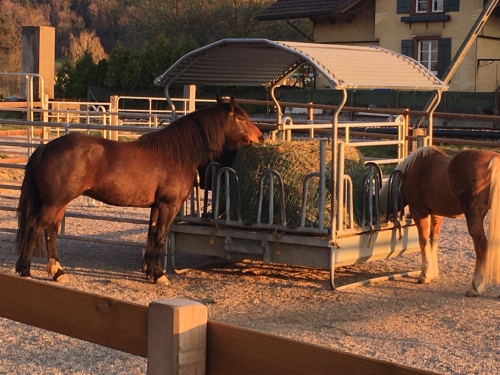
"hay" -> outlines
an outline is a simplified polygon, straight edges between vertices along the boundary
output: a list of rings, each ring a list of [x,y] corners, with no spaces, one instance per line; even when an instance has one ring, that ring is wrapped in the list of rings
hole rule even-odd
[[[299,226],[300,222],[304,178],[308,174],[319,171],[319,141],[289,141],[287,142],[268,142],[261,146],[242,149],[237,155],[232,167],[238,174],[241,199],[241,211],[244,222],[248,224],[257,222],[257,215],[259,180],[261,173],[268,169],[274,170],[280,174],[284,183],[286,222],[288,226]],[[346,160],[345,173],[352,177],[354,185],[354,194],[355,216],[359,217],[361,210],[361,198],[362,182],[366,172],[363,163],[362,156],[356,148],[346,147],[345,156]],[[319,186],[317,177],[309,181],[306,210],[306,226],[318,227],[318,214]],[[329,226],[330,221],[331,177],[331,154],[327,145],[326,162],[326,180],[327,190],[325,200],[325,227]],[[274,185],[274,216],[273,223],[281,224],[280,203],[280,193],[276,179]],[[269,193],[269,185],[268,180],[264,183],[264,190],[261,223],[269,223],[268,205]],[[236,195],[233,190],[231,200],[235,203]],[[233,213],[231,217],[237,217]]]

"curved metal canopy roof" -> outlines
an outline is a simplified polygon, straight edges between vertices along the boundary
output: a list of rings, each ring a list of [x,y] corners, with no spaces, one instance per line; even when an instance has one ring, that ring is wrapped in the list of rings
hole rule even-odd
[[[264,39],[224,39],[193,51],[185,55],[154,81],[156,85],[186,84],[228,86],[263,86],[270,87],[279,83],[304,63],[311,64],[327,78],[332,89],[376,89],[381,88],[401,90],[444,91],[449,88],[421,64],[411,58],[380,47],[371,47],[275,41]]]

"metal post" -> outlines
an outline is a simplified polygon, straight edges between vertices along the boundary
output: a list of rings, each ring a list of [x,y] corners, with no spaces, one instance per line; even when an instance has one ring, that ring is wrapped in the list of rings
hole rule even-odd
[[[308,103],[309,107],[307,109],[307,121],[312,123],[314,120],[314,112],[313,103],[311,102]],[[314,128],[312,125],[311,128],[309,130],[309,137],[312,138],[314,137]]]
[[[318,217],[318,221],[319,221],[318,225],[320,230],[324,229],[325,215],[325,201],[326,185],[325,181],[326,181],[325,175],[326,155],[326,140],[320,140],[320,145],[319,156],[320,160],[319,173],[319,189],[318,212],[319,210]]]
[[[337,230],[342,230],[344,223],[344,209],[343,205],[344,201],[344,183],[343,185],[344,177],[344,170],[345,148],[345,143],[341,142],[339,143],[338,158],[338,167],[337,190],[337,195],[338,193],[337,202]]]
[[[404,153],[403,158],[406,158],[408,155],[410,151],[409,142],[408,138],[409,134],[410,122],[409,109],[406,108],[405,110],[404,119],[404,124],[405,128],[404,132],[405,142]]]
[[[275,89],[278,85],[276,84],[270,87],[270,95],[276,109],[276,124],[281,127],[283,113],[282,112],[281,106],[275,95]],[[279,140],[283,140],[284,135],[282,131],[279,131],[278,136]]]
[[[172,122],[175,121],[176,117],[176,109],[174,104],[173,103],[169,94],[169,85],[168,83],[165,87],[165,95],[167,102],[170,107],[171,111],[171,118]]]
[[[441,99],[441,91],[437,91],[436,94],[434,103],[428,110],[429,113],[428,118],[428,129],[429,145],[433,145],[433,115],[438,106]]]
[[[338,154],[338,119],[339,115],[343,108],[346,102],[348,97],[347,90],[345,89],[341,92],[343,92],[343,97],[341,102],[338,106],[334,113],[332,121],[332,182],[331,205],[331,240],[334,244],[336,240],[336,231],[338,218],[335,216],[339,213],[336,210],[338,202],[337,201],[337,197],[338,185],[339,185],[337,168],[338,166],[337,162]]]

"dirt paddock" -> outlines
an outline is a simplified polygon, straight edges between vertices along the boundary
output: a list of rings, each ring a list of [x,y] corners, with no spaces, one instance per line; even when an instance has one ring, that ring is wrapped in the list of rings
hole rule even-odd
[[[186,298],[198,301],[208,306],[209,318],[344,351],[447,374],[496,374],[500,368],[500,312],[499,287],[491,287],[481,298],[468,298],[463,296],[472,276],[475,258],[463,218],[444,221],[439,257],[440,281],[426,286],[416,284],[416,278],[401,279],[339,292],[332,292],[328,285],[328,272],[324,270],[261,264],[257,262],[244,262],[190,270],[181,274],[170,274],[170,286],[156,286],[145,280],[140,271],[142,257],[140,248],[69,240],[58,240],[61,262],[70,278],[67,287],[146,305],[155,299]],[[0,318],[0,374],[145,374],[147,360]],[[337,285],[396,272],[412,271],[420,268],[420,254],[410,254],[398,258],[336,269]],[[145,229],[114,223],[80,223],[77,219],[72,225],[81,234],[131,237],[140,241],[145,239]],[[3,233],[0,237],[0,272],[13,273],[16,259],[13,234]],[[33,278],[49,281],[44,271],[45,259],[34,259]],[[177,267],[187,267],[207,261],[198,257],[177,256]],[[4,222],[12,222],[12,218],[0,218]]]

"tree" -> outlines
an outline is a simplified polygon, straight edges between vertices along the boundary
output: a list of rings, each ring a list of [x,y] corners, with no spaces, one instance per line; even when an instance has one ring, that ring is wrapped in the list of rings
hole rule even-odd
[[[71,61],[75,62],[79,60],[84,55],[86,51],[90,52],[94,60],[94,64],[101,60],[107,58],[107,56],[100,42],[100,39],[96,36],[95,31],[91,31],[91,32],[84,30],[78,37],[74,37],[73,34],[70,34],[70,43],[68,51],[68,57]]]
[[[72,87],[71,86],[71,78],[74,73],[74,67],[69,60],[65,60],[62,65],[57,74],[55,81],[54,94],[56,98],[66,99],[70,98],[74,98],[71,91]]]
[[[171,63],[173,52],[173,44],[163,36],[159,36],[156,40],[154,46],[146,45],[138,58],[138,62],[136,74],[136,79],[138,87],[142,89],[150,89],[154,88],[153,82],[155,78],[165,71],[165,67]]]
[[[88,91],[91,86],[94,86],[103,81],[102,77],[103,75],[103,66],[95,63],[92,54],[89,50],[86,50],[78,61],[74,64],[68,59],[65,60],[56,77],[55,92],[56,97],[61,98],[80,100],[81,99],[87,99]]]
[[[105,80],[105,86],[110,89],[116,89],[123,90],[127,89],[128,85],[127,83],[130,82],[130,77],[125,76],[132,70],[130,66],[131,64],[131,52],[127,50],[122,47],[121,43],[118,42],[112,52],[108,64],[108,68]]]
[[[0,71],[7,72],[15,72],[20,67],[21,55],[21,35],[17,32],[16,27],[9,18],[2,14],[0,14]]]

